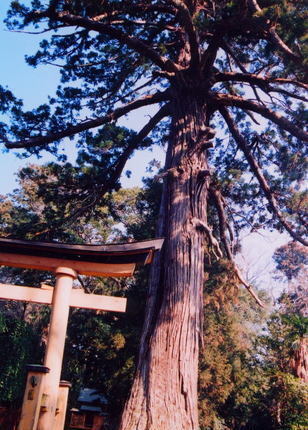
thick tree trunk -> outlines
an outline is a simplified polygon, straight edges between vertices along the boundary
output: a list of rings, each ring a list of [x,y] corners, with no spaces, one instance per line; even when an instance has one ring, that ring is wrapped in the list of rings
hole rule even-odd
[[[187,96],[178,98],[174,108],[170,142],[167,155],[165,181],[160,218],[159,233],[165,237],[164,249],[153,265],[150,283],[146,315],[137,370],[130,397],[126,405],[119,430],[198,430],[197,389],[199,341],[202,324],[204,265],[204,234],[201,227],[207,223],[207,195],[209,175],[205,146],[207,135],[206,112],[196,99],[191,99]]]
[[[300,339],[298,348],[294,351],[294,356],[291,361],[291,366],[295,376],[299,378],[306,383],[308,383],[308,337],[304,337]]]

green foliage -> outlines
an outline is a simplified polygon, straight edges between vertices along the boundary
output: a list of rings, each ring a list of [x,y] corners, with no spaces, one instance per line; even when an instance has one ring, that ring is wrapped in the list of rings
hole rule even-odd
[[[202,430],[226,429],[239,430],[290,430],[297,429],[304,430],[307,426],[308,415],[307,404],[307,384],[298,376],[307,377],[307,326],[308,320],[305,314],[305,297],[300,290],[282,294],[278,301],[278,306],[269,317],[248,300],[247,295],[238,290],[235,277],[232,273],[232,267],[228,267],[228,262],[219,262],[208,267],[209,275],[205,288],[204,346],[201,353],[199,372],[199,400],[200,422]],[[286,247],[277,252],[282,272],[287,269],[289,253],[284,253]],[[286,260],[282,259],[285,254]]]
[[[285,294],[280,299],[280,311],[271,315],[263,334],[256,336],[266,317],[245,292],[240,290],[231,263],[226,260],[208,263],[205,267],[208,276],[204,291],[205,312],[203,343],[199,372],[199,399],[200,423],[202,430],[265,430],[291,430],[305,426],[304,400],[307,393],[304,384],[292,374],[292,356],[307,327],[307,319],[295,313],[293,297]],[[111,280],[82,278],[83,287],[90,292],[128,296],[129,307],[127,315],[120,315],[82,310],[73,310],[70,316],[64,360],[63,377],[73,382],[69,405],[74,405],[80,388],[85,386],[101,390],[109,399],[109,414],[115,426],[133,380],[146,298],[146,281],[148,274],[142,270],[134,280]],[[67,234],[76,241],[84,241],[94,236],[102,240],[111,237],[121,240],[132,238],[140,240],[153,235],[158,212],[161,189],[161,182],[148,180],[143,189],[120,190],[109,199],[108,208],[99,205],[95,213],[103,217],[99,219],[89,217],[84,221],[71,224],[68,230],[54,230],[54,237],[63,237]],[[1,342],[9,348],[1,348],[3,366],[1,392],[1,400],[12,401],[21,393],[24,375],[24,365],[29,361],[40,360],[40,356],[34,354],[48,323],[48,313],[42,307],[29,310],[26,320],[32,322],[32,329],[29,323],[6,316],[9,311],[21,316],[15,308],[6,308],[6,314],[1,316]],[[12,199],[3,197],[0,208],[4,215],[1,227],[3,232],[20,231],[20,237],[26,236],[32,227],[24,222],[18,231],[19,217],[36,214],[44,224],[48,206],[57,207],[54,203],[53,191],[49,192],[50,165],[39,167],[34,166],[20,172],[21,186]],[[46,275],[39,278],[30,271],[18,272],[1,272],[2,277],[9,276],[11,280],[34,285],[46,279]],[[284,272],[289,253],[279,252],[279,266]],[[280,424],[277,424],[277,405],[281,405]],[[292,274],[297,273],[295,262],[291,268]],[[39,193],[40,185],[44,187],[45,195]],[[124,227],[117,231],[119,221]],[[10,359],[15,355],[19,357],[18,361]],[[65,168],[61,175],[67,175]]]
[[[24,321],[11,316],[7,315],[1,311],[0,316],[0,402],[10,404],[15,403],[15,405],[21,402],[23,395],[23,391],[26,374],[26,365],[39,362],[42,357],[42,350],[40,347],[40,338],[30,324]]]
[[[251,412],[264,381],[264,376],[260,375],[252,358],[255,352],[254,341],[257,332],[265,318],[265,313],[260,311],[244,291],[239,291],[237,280],[229,263],[225,261],[211,265],[209,278],[205,285],[204,334],[203,340],[204,344],[201,354],[199,372],[199,401],[200,423],[202,430],[244,429],[246,424],[251,422]]]
[[[198,95],[201,102],[209,107],[209,124],[215,129],[226,129],[212,97],[216,95],[236,95],[243,99],[254,100],[261,106],[256,111],[264,120],[253,116],[254,109],[241,108],[229,102],[225,106],[233,106],[230,112],[275,197],[283,215],[297,234],[304,235],[303,222],[307,199],[301,188],[307,168],[307,153],[301,138],[286,130],[281,123],[270,120],[261,108],[266,105],[274,112],[278,111],[295,126],[304,128],[306,121],[305,96],[301,82],[305,82],[306,46],[306,6],[304,0],[291,1],[281,0],[259,1],[259,10],[254,10],[251,2],[221,1],[192,3],[190,12],[199,45],[203,69],[196,71],[187,64],[189,53],[187,29],[172,2],[122,1],[84,1],[12,2],[6,22],[10,29],[44,29],[44,34],[36,53],[26,56],[30,66],[53,63],[60,67],[61,81],[55,95],[49,97],[48,102],[29,112],[23,111],[22,102],[4,87],[0,89],[1,108],[11,120],[0,125],[0,135],[5,145],[10,140],[23,140],[24,155],[39,154],[42,148],[56,155],[64,163],[65,157],[59,147],[59,141],[66,136],[73,140],[74,134],[78,134],[79,153],[76,167],[67,163],[62,174],[62,167],[50,166],[50,174],[54,179],[52,200],[57,204],[49,210],[42,230],[48,229],[53,219],[70,221],[69,217],[93,214],[96,206],[107,204],[103,195],[119,188],[119,178],[126,162],[136,149],[144,149],[156,143],[162,144],[168,140],[170,123],[161,122],[149,131],[151,138],[143,136],[135,141],[138,134],[113,124],[118,117],[112,115],[119,107],[167,89],[166,99],[173,104],[178,102],[172,95],[178,91]],[[232,134],[229,138],[220,132],[213,149],[207,150],[214,180],[232,208],[232,220],[236,227],[283,229],[274,209],[264,198],[264,190],[256,178],[256,171],[250,173],[251,165]],[[89,118],[96,120],[110,114],[110,121],[105,121],[98,127],[94,124],[83,127]],[[240,80],[225,79],[221,81],[216,76],[224,72],[241,74]],[[173,61],[180,68],[172,79],[164,68]],[[85,24],[80,18],[77,25],[63,19],[67,16],[88,19]],[[51,139],[32,145],[28,144],[32,138],[43,138],[47,136]],[[248,75],[264,78],[265,82],[246,81]],[[92,19],[101,27],[94,30],[87,26]],[[157,56],[161,56],[165,66],[158,64]],[[131,35],[140,45],[131,43]],[[45,194],[44,185],[41,185],[41,196]],[[274,81],[286,78],[291,82]],[[270,31],[276,31],[274,38],[270,36]],[[64,204],[64,191],[68,197]],[[49,183],[48,196],[52,188]]]
[[[308,412],[307,408],[308,392],[307,385],[302,381],[290,374],[285,372],[275,372],[269,376],[269,385],[268,390],[264,393],[264,397],[262,400],[266,405],[270,413],[270,421],[273,429],[282,430],[305,429],[308,423]]]
[[[295,346],[294,342],[295,334],[300,337],[300,331],[293,324],[293,319],[289,318],[287,323],[285,316],[278,313],[272,314],[265,330],[268,334],[256,337],[256,325],[252,330],[252,321],[256,318],[250,310],[250,318],[247,314],[247,303],[243,297],[239,297],[239,303],[235,305],[229,305],[218,308],[205,307],[206,314],[204,338],[205,346],[201,356],[199,384],[199,396],[200,424],[202,430],[216,429],[251,430],[281,430],[306,429],[308,417],[307,402],[307,384],[293,374],[292,365],[292,358]],[[258,321],[262,323],[262,316],[258,315]]]
[[[308,420],[307,400],[308,398],[307,384],[299,376],[307,379],[306,370],[306,340],[308,325],[308,318],[302,314],[295,312],[298,303],[292,303],[292,293],[288,294],[284,293],[279,300],[279,309],[271,315],[263,334],[257,338],[256,345],[259,356],[259,363],[267,379],[267,385],[260,395],[260,404],[267,412],[273,429],[290,430],[297,428],[303,429],[307,426]]]
[[[121,316],[79,310],[72,313],[67,334],[64,362],[64,377],[73,383],[71,402],[78,396],[79,389],[84,386],[99,389],[107,396],[109,401],[108,409],[112,419],[118,419],[119,410],[123,407],[127,394],[133,378],[135,367],[135,357],[138,351],[141,326],[140,314],[137,316],[131,313]],[[128,291],[129,300],[131,295]]]
[[[112,420],[117,420],[133,378],[138,350],[146,296],[146,280],[148,276],[148,269],[139,271],[134,279],[104,279],[84,277],[80,278],[83,288],[91,292],[127,297],[129,306],[126,314],[122,315],[78,309],[70,313],[62,376],[73,383],[69,402],[73,407],[81,387],[89,387],[99,389],[108,397],[109,403],[108,408]],[[126,190],[122,189],[112,195],[108,202],[108,206],[98,206],[93,216],[80,219],[68,226],[57,227],[57,217],[50,217],[48,224],[50,231],[46,237],[77,242],[106,241],[111,240],[124,241],[130,239],[146,239],[152,236],[159,205],[161,185],[150,181],[143,190],[136,188]],[[70,188],[72,184],[68,179],[72,173],[78,175],[78,169],[70,165],[63,166],[62,171],[55,165],[48,164],[43,166],[30,166],[19,173],[20,187],[13,195],[3,197],[0,203],[0,210],[3,215],[0,226],[2,234],[22,238],[35,238],[36,232],[46,225],[50,211],[56,213],[62,208],[56,201],[54,184],[56,180],[65,178],[61,192],[65,187]],[[0,348],[7,360],[2,364],[9,368],[3,374],[10,372],[5,382],[12,395],[3,395],[0,400],[11,401],[18,390],[21,396],[25,373],[25,364],[30,360],[38,360],[42,357],[29,352],[30,345],[38,352],[38,346],[46,334],[49,318],[49,314],[44,306],[27,307],[27,313],[23,312],[24,306],[7,302],[3,308],[4,315],[10,314],[15,316],[16,327],[23,327],[24,341],[24,352],[20,351],[20,360],[16,366],[15,352],[6,327],[3,322],[3,344],[7,343],[9,350]],[[35,286],[43,282],[54,283],[53,276],[46,273],[28,270],[2,268],[0,272],[1,281]],[[92,161],[84,160],[83,165],[91,175]],[[39,220],[34,226],[31,221],[35,216]],[[6,362],[12,358],[11,367]],[[28,322],[22,322],[23,317]],[[13,351],[11,357],[9,349]]]
[[[159,210],[162,190],[162,183],[154,179],[148,179],[144,181],[145,185],[139,192],[135,203],[138,214],[138,218],[127,225],[127,233],[132,236],[136,240],[143,240],[148,238],[155,237],[155,232]]]
[[[305,271],[305,266],[307,266],[308,260],[308,253],[306,249],[302,246],[294,242],[289,242],[289,243],[277,249],[274,254],[274,260],[276,264],[276,268],[290,281],[295,278],[297,278],[301,271]]]

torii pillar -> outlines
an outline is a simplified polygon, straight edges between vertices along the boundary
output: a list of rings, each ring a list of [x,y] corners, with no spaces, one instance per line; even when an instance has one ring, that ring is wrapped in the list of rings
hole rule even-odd
[[[67,326],[70,306],[110,311],[125,312],[126,304],[126,298],[105,296],[84,293],[72,288],[74,279],[80,274],[94,276],[131,276],[135,269],[136,265],[143,265],[151,263],[154,252],[160,249],[163,243],[163,239],[117,245],[107,245],[103,246],[93,245],[70,245],[55,243],[34,242],[4,239],[0,239],[0,265],[53,271],[56,276],[56,284],[53,291],[49,288],[36,288],[7,285],[0,285],[0,298],[40,303],[51,304],[52,308],[48,339],[44,362],[44,366],[38,366],[39,370],[33,366],[29,375],[25,392],[21,417],[18,430],[62,430],[64,425],[65,410],[57,411],[60,401],[59,388]],[[61,420],[56,418],[57,412],[61,412]]]
[[[44,381],[44,391],[49,397],[47,400],[47,410],[39,416],[38,425],[37,430],[43,430],[52,429],[55,421],[59,387],[62,367],[62,363],[69,313],[70,301],[70,297],[73,284],[73,280],[77,278],[77,273],[72,269],[64,267],[58,267],[55,272],[56,276],[56,283],[52,300],[52,308],[46,353],[45,354],[44,366],[50,369],[50,372],[46,374]]]

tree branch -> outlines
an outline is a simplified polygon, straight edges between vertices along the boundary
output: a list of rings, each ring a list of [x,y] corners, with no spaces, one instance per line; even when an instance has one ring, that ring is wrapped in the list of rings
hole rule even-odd
[[[140,3],[139,5],[130,5],[128,10],[123,11],[126,12],[130,12],[128,11],[135,12],[142,12],[140,13],[149,12],[153,12],[166,13],[172,15],[176,15],[177,11],[174,7],[167,5],[161,4],[155,3],[157,4],[148,4],[144,3]]]
[[[220,93],[212,93],[212,100],[218,104],[218,106],[235,106],[244,109],[250,110],[261,115],[271,121],[278,125],[278,126],[292,134],[294,136],[304,141],[308,141],[308,133],[296,126],[295,124],[288,120],[280,114],[264,106],[250,100],[246,100],[241,97],[233,95]]]
[[[290,91],[284,90],[284,89],[271,86],[268,87],[268,92],[271,93],[273,92],[276,93],[284,95],[288,97],[303,101],[303,102],[307,103],[308,101],[308,100],[306,97],[298,95],[299,94],[288,92]]]
[[[188,36],[191,57],[190,62],[190,68],[195,69],[200,65],[200,60],[199,43],[197,33],[193,23],[192,17],[189,10],[185,4],[182,0],[170,0],[172,2],[179,12],[179,19],[185,30]]]
[[[72,136],[76,134],[102,125],[114,121],[128,113],[138,108],[168,100],[168,91],[163,92],[159,92],[153,95],[150,95],[140,99],[135,100],[123,106],[116,109],[112,112],[103,117],[82,122],[78,124],[69,127],[59,132],[49,134],[45,136],[37,136],[19,141],[15,142],[6,142],[5,144],[8,149],[15,148],[15,149],[28,148],[39,146],[44,146],[52,142],[59,140],[63,138]]]
[[[160,109],[150,120],[140,131],[116,162],[114,171],[109,182],[114,183],[120,176],[125,166],[126,162],[133,153],[137,148],[138,146],[152,130],[163,118],[170,114],[170,106],[171,105],[167,104]]]
[[[220,238],[224,246],[227,256],[228,260],[231,262],[234,272],[241,284],[243,284],[250,294],[252,296],[259,306],[264,308],[263,304],[254,291],[251,285],[244,280],[237,265],[234,260],[232,251],[227,239],[226,234],[226,229],[232,229],[227,221],[225,212],[224,207],[223,198],[220,192],[212,185],[210,185],[209,192],[214,202],[215,207],[216,207],[219,220],[219,224]],[[218,257],[215,253],[216,257],[222,258],[222,253]]]
[[[179,28],[176,27],[169,24],[165,22],[160,21],[156,22],[152,22],[147,20],[139,20],[119,19],[117,20],[112,20],[110,23],[114,25],[132,24],[133,25],[146,27],[150,28],[151,27],[158,29],[161,31],[166,30],[174,32],[178,32]]]
[[[190,221],[193,227],[202,231],[207,234],[210,244],[211,248],[212,246],[212,251],[216,258],[219,259],[223,257],[223,254],[220,248],[219,244],[217,240],[213,234],[212,228],[205,222],[196,217],[192,217]]]
[[[226,53],[230,55],[233,59],[243,74],[248,74],[246,69],[238,58],[235,54],[230,46],[224,41],[223,40],[222,45],[223,49],[227,52]],[[257,100],[260,102],[261,102],[260,98],[258,94],[254,84],[251,81],[250,83]]]
[[[81,274],[80,276],[78,273],[77,278],[83,290],[88,294],[92,293],[91,292],[91,291],[84,282],[81,276]]]
[[[216,38],[214,34],[212,40],[209,44],[205,52],[203,53],[201,61],[202,72],[206,74],[210,72],[215,61],[220,44],[219,35],[216,36]]]
[[[226,231],[228,223],[226,217],[225,211],[224,209],[223,198],[220,192],[214,186],[210,186],[209,190],[210,194],[213,199],[215,206],[217,210],[219,221],[219,225],[220,237],[225,249],[228,259],[232,261],[233,258],[231,248],[228,242],[226,235]]]
[[[235,264],[234,269],[235,273],[237,276],[239,280],[245,287],[248,291],[251,296],[252,296],[259,306],[263,308],[265,307],[264,305],[255,292],[250,284],[246,281],[244,279],[237,266]]]
[[[215,81],[218,82],[229,81],[246,82],[260,86],[261,88],[271,83],[292,85],[297,86],[306,90],[308,90],[308,85],[302,82],[292,80],[292,79],[281,78],[277,78],[265,77],[258,74],[247,73],[231,72],[217,72],[215,75]]]
[[[226,234],[226,230],[229,226],[229,223],[227,221],[223,202],[223,198],[220,192],[214,186],[210,186],[209,191],[214,201],[215,206],[217,210],[219,221],[220,238],[221,238],[223,244],[228,258],[232,264],[234,271],[240,282],[244,285],[247,290],[257,303],[260,306],[264,308],[264,305],[258,297],[251,286],[251,285],[246,282],[240,272],[234,260],[232,251],[227,239]]]
[[[31,15],[35,18],[45,17],[57,20],[71,26],[71,25],[80,27],[103,34],[108,35],[126,45],[130,48],[149,59],[163,70],[171,72],[176,72],[179,70],[179,66],[174,63],[169,59],[160,55],[153,49],[151,47],[141,40],[109,25],[87,18],[81,16],[73,15],[68,12],[51,12],[47,10],[45,11],[36,11]]]
[[[297,62],[302,61],[302,56],[295,53],[289,48],[279,36],[275,30],[271,22],[268,31],[270,41],[274,43],[278,49],[294,61]],[[254,13],[258,13],[262,12],[262,10],[257,1],[258,0],[248,0],[248,4],[250,8]]]
[[[287,222],[281,212],[277,201],[272,190],[271,189],[257,162],[253,156],[248,145],[247,144],[245,138],[242,136],[228,111],[225,107],[221,107],[219,110],[227,124],[231,134],[244,154],[247,160],[252,171],[256,177],[262,190],[268,201],[271,209],[278,219],[283,226],[294,239],[307,246],[308,242],[293,230],[292,226]]]
[[[54,223],[53,228],[48,228],[34,235],[36,237],[53,231],[62,226],[66,225],[72,222],[76,219],[84,215],[96,206],[102,198],[107,192],[110,192],[115,185],[117,180],[119,179],[128,160],[133,153],[138,148],[140,144],[145,138],[162,119],[170,114],[170,104],[166,104],[160,109],[140,131],[131,141],[127,147],[114,163],[112,167],[108,170],[113,171],[109,177],[105,178],[104,183],[99,186],[94,192],[90,191],[89,198],[85,199],[87,203],[76,209],[69,215],[57,223]]]
[[[238,67],[243,73],[247,73],[247,71],[241,62],[237,57],[227,42],[222,40],[221,42],[221,46],[226,53],[230,55]],[[228,72],[231,73],[235,73],[233,72]],[[228,73],[227,71],[226,73]]]
[[[58,26],[57,26],[49,28],[39,31],[35,31],[17,30],[5,30],[3,31],[7,31],[11,33],[21,33],[25,34],[36,35],[43,34],[48,32],[67,27],[66,25],[60,25]]]

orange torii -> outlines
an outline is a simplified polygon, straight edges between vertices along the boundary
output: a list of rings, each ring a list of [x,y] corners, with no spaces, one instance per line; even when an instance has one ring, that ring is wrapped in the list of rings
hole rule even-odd
[[[72,289],[73,281],[78,274],[82,275],[108,277],[125,277],[132,276],[136,267],[152,263],[154,252],[161,249],[164,239],[158,239],[146,241],[121,244],[99,245],[75,245],[52,242],[43,242],[16,240],[0,238],[0,265],[13,267],[28,268],[53,272],[56,276],[55,288],[47,287],[38,288],[0,284],[0,299],[16,300],[37,303],[50,304],[52,308],[47,347],[43,366],[37,365],[29,365],[29,370],[20,421],[18,430],[62,430],[64,425],[69,384],[60,382],[63,355],[69,311],[69,307],[87,308],[106,311],[125,312],[126,306],[126,298],[87,294],[77,289]]]

